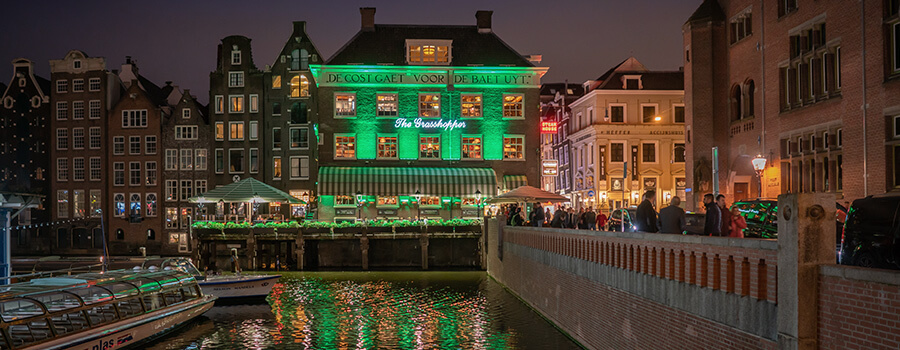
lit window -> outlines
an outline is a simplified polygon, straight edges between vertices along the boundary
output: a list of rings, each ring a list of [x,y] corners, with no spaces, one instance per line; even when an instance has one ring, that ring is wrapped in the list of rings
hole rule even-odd
[[[125,198],[124,194],[120,193],[116,193],[114,196],[114,215],[117,216],[125,216],[126,209],[125,204]]]
[[[214,97],[215,103],[214,102],[215,113],[219,114],[224,113],[224,97],[220,95],[218,95]]]
[[[178,212],[177,208],[166,208],[166,228],[172,229],[174,228],[178,228]]]
[[[249,139],[252,140],[257,140],[258,138],[259,132],[258,121],[250,121]]]
[[[417,202],[421,206],[440,206],[441,204],[441,197],[437,196],[424,196]]]
[[[157,203],[157,198],[156,194],[152,193],[148,193],[146,196],[146,216],[151,217],[156,217],[158,208]]]
[[[461,113],[462,117],[482,117],[482,96],[479,94],[461,94]]]
[[[482,144],[480,136],[463,136],[462,139],[462,159],[482,159]]]
[[[450,56],[451,40],[407,40],[407,46],[408,50],[407,55],[409,64],[432,64],[445,65],[450,62]]]
[[[272,88],[275,89],[280,89],[281,87],[281,75],[273,75],[272,82]]]
[[[85,216],[84,209],[84,203],[85,205],[84,196],[84,190],[73,190],[73,217],[77,218]]]
[[[396,117],[398,114],[398,101],[397,94],[388,93],[386,94],[377,94],[377,108],[376,115],[380,117]]]
[[[244,138],[244,133],[243,122],[230,122],[230,135],[229,139],[232,140],[243,140]]]
[[[506,95],[506,93],[503,97],[503,118],[524,118],[523,109],[523,100],[524,96],[520,94]]]
[[[377,204],[378,206],[389,205],[397,205],[398,203],[398,197],[396,196],[378,196],[377,200]]]
[[[419,94],[419,117],[440,117],[440,94]]]
[[[377,139],[377,158],[382,158],[393,159],[397,158],[397,136],[379,136]]]
[[[249,94],[249,112],[254,113],[258,112],[259,106],[259,96],[255,94],[251,94],[250,96]]]
[[[208,154],[208,149],[195,149],[195,170],[207,170]]]
[[[343,195],[336,195],[335,198],[335,206],[354,206],[356,205],[355,196]]]
[[[355,146],[355,136],[349,135],[335,135],[335,159],[356,159]]]
[[[281,161],[281,157],[276,155],[273,159],[273,178],[276,179],[280,179],[281,177],[282,170]]]
[[[154,161],[150,161],[145,163],[146,173],[146,180],[145,182],[147,186],[156,186],[158,176],[157,171],[157,163]]]
[[[336,117],[354,117],[356,114],[356,97],[355,93],[335,93],[335,101],[334,105]]]
[[[215,127],[215,136],[216,140],[224,140],[224,122],[216,122]]]
[[[441,159],[440,144],[440,136],[421,136],[420,139],[420,152],[419,157],[422,159]]]
[[[177,201],[178,190],[177,185],[178,187],[178,180],[166,180],[165,193],[166,198],[164,199],[167,201]]]
[[[230,96],[229,112],[232,113],[242,113],[244,110],[244,97],[241,95],[237,96]]]
[[[69,201],[68,196],[68,190],[57,190],[57,201],[58,205],[57,212],[57,216],[60,218],[68,218],[68,205]]]
[[[504,152],[503,159],[524,159],[524,137],[520,135],[510,135],[505,137],[504,138]]]

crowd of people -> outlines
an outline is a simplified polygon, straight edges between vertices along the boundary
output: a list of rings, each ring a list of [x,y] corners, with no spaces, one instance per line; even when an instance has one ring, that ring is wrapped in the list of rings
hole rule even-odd
[[[580,208],[577,213],[573,207],[559,206],[552,214],[549,208],[545,208],[539,203],[534,203],[531,211],[528,215],[527,220],[522,208],[516,204],[511,204],[507,206],[501,207],[500,211],[506,215],[507,221],[507,225],[514,226],[524,226],[565,228],[595,230],[604,230],[608,219],[607,215],[601,210],[595,210],[592,208]]]

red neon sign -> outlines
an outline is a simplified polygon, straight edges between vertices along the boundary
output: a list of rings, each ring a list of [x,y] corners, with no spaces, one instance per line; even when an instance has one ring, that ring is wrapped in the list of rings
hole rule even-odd
[[[549,122],[541,122],[541,133],[544,134],[553,134],[557,133],[558,127],[558,126],[557,122],[553,121]]]

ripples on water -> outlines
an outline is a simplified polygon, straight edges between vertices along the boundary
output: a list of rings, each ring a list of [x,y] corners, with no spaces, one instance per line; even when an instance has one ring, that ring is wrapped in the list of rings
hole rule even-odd
[[[149,346],[153,349],[566,349],[579,347],[482,272],[306,272],[285,274],[264,303],[252,305],[216,306],[189,326]]]

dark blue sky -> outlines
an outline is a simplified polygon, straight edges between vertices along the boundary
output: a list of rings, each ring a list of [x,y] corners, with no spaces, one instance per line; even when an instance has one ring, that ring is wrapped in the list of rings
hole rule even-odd
[[[427,0],[411,1],[258,1],[69,1],[50,4],[39,1],[16,1],[5,5],[0,22],[0,81],[7,85],[12,71],[11,60],[23,56],[35,61],[37,74],[49,78],[49,59],[62,58],[69,49],[80,49],[89,55],[107,57],[108,69],[118,69],[126,55],[134,56],[143,75],[160,85],[169,80],[183,88],[188,88],[204,102],[208,101],[208,75],[215,67],[216,47],[221,38],[235,33],[252,38],[254,61],[260,69],[273,62],[290,33],[293,20],[306,20],[308,33],[324,57],[330,57],[359,30],[360,22],[359,7],[377,7],[376,24],[475,24],[475,10],[493,10],[493,30],[507,43],[522,54],[543,54],[542,65],[551,67],[543,82],[571,81],[579,83],[595,77],[632,54],[653,70],[674,70],[681,66],[682,25],[702,0],[481,1],[461,0],[439,2]]]

